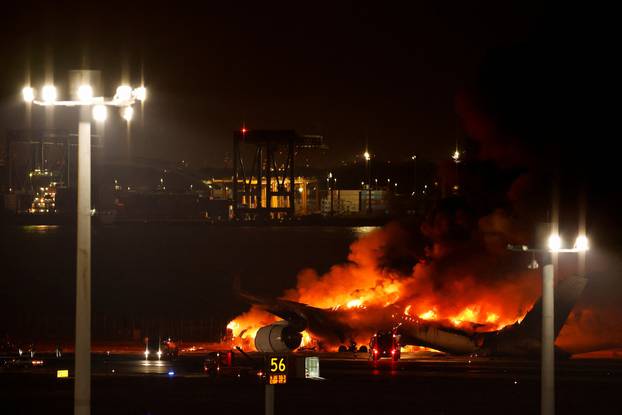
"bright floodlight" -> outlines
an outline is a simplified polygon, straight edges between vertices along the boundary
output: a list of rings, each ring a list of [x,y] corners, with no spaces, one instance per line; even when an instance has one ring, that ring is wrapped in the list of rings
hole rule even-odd
[[[452,156],[452,159],[456,162],[458,162],[460,159],[460,152],[456,149]]]
[[[22,95],[25,102],[31,102],[34,100],[35,96],[35,92],[33,88],[29,86],[22,88]]]
[[[582,251],[583,252],[589,250],[589,242],[588,238],[584,235],[579,235],[581,236],[578,236],[575,242],[574,249],[578,251]]]
[[[369,161],[370,159],[370,154],[367,150],[366,152],[365,150],[364,155],[365,160]]]
[[[115,98],[121,101],[130,101],[132,98],[132,89],[130,86],[126,85],[122,85],[117,88]]]
[[[132,107],[128,106],[126,107],[124,107],[122,111],[122,117],[128,122],[130,122],[132,119],[134,111]]]
[[[145,101],[146,99],[146,88],[143,86],[136,88],[133,92],[136,99],[137,99],[140,101]]]
[[[562,242],[560,236],[557,234],[551,234],[548,239],[548,247],[551,252],[558,252],[561,248]]]
[[[77,94],[78,98],[81,102],[86,103],[91,101],[93,97],[93,89],[90,85],[86,84],[82,84],[78,89]]]
[[[50,104],[55,102],[57,98],[57,91],[55,86],[51,85],[46,85],[42,88],[41,95],[42,93],[42,98],[44,102]]]
[[[97,121],[102,122],[106,120],[107,116],[107,110],[106,106],[102,104],[98,104],[93,107],[93,118]]]

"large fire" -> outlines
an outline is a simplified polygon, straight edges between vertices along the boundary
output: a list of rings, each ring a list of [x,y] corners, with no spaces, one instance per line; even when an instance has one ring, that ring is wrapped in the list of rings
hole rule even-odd
[[[426,253],[426,257],[415,264],[411,273],[403,273],[386,264],[386,252],[400,248],[408,233],[396,225],[390,225],[362,237],[352,244],[347,263],[333,266],[325,275],[318,275],[313,269],[304,269],[298,276],[297,288],[285,291],[283,298],[320,308],[336,310],[374,310],[389,306],[398,307],[405,315],[418,317],[425,320],[433,320],[457,327],[475,327],[482,331],[498,329],[522,319],[539,295],[539,283],[536,272],[519,267],[509,267],[505,246],[499,247],[496,239],[483,232],[462,245],[451,245],[440,239],[435,241]],[[237,342],[248,348],[254,348],[252,340],[258,329],[277,320],[274,316],[257,308],[251,310],[233,320],[228,326]],[[313,340],[314,333],[304,332],[303,346],[309,345]],[[367,344],[369,332],[354,340],[360,344]],[[422,226],[422,232],[434,240],[436,235]],[[360,312],[351,314],[360,318],[368,314]]]

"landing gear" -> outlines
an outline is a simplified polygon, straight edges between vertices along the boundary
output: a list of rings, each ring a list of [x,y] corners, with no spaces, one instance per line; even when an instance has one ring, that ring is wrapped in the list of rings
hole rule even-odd
[[[363,351],[363,352],[367,352],[367,348],[364,346],[360,349],[357,348],[357,346],[356,342],[352,341],[351,340],[349,346],[344,345],[340,345],[338,349],[340,353],[346,352],[350,352],[355,353]]]

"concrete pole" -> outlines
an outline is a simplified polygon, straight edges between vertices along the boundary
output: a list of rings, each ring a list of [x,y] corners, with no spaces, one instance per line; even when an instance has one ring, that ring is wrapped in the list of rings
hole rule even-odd
[[[265,387],[265,415],[274,415],[274,391],[275,387],[274,385],[266,384]]]
[[[370,160],[366,160],[367,177],[368,187],[368,202],[367,213],[370,214],[372,213],[371,198],[372,198],[371,183],[371,177]]]
[[[542,282],[542,333],[541,356],[541,415],[554,415],[555,411],[555,384],[554,377],[555,367],[554,344],[554,264],[548,264],[543,267]]]
[[[333,216],[334,214],[334,206],[333,189],[331,185],[330,187],[330,183],[329,181],[330,199],[330,215]]]
[[[77,199],[77,249],[76,280],[75,372],[74,395],[74,415],[90,415],[91,378],[91,273],[91,124],[83,117],[79,124]]]
[[[413,156],[413,193],[415,197],[416,199],[417,197],[417,161],[416,156]]]

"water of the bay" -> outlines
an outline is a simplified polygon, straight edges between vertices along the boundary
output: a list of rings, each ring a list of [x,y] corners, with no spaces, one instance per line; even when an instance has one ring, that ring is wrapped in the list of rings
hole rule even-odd
[[[296,286],[296,276],[304,268],[314,268],[320,273],[326,272],[332,265],[347,261],[349,246],[355,239],[373,229],[368,227],[255,227],[152,224],[124,224],[93,227],[92,282],[94,337],[115,340],[122,340],[144,334],[146,330],[181,333],[194,338],[207,337],[214,338],[227,320],[245,310],[248,306],[236,300],[232,293],[234,276],[238,275],[242,289],[259,295],[278,296],[286,289]],[[75,227],[62,226],[4,226],[0,233],[0,334],[35,341],[64,341],[72,338],[75,301]]]

